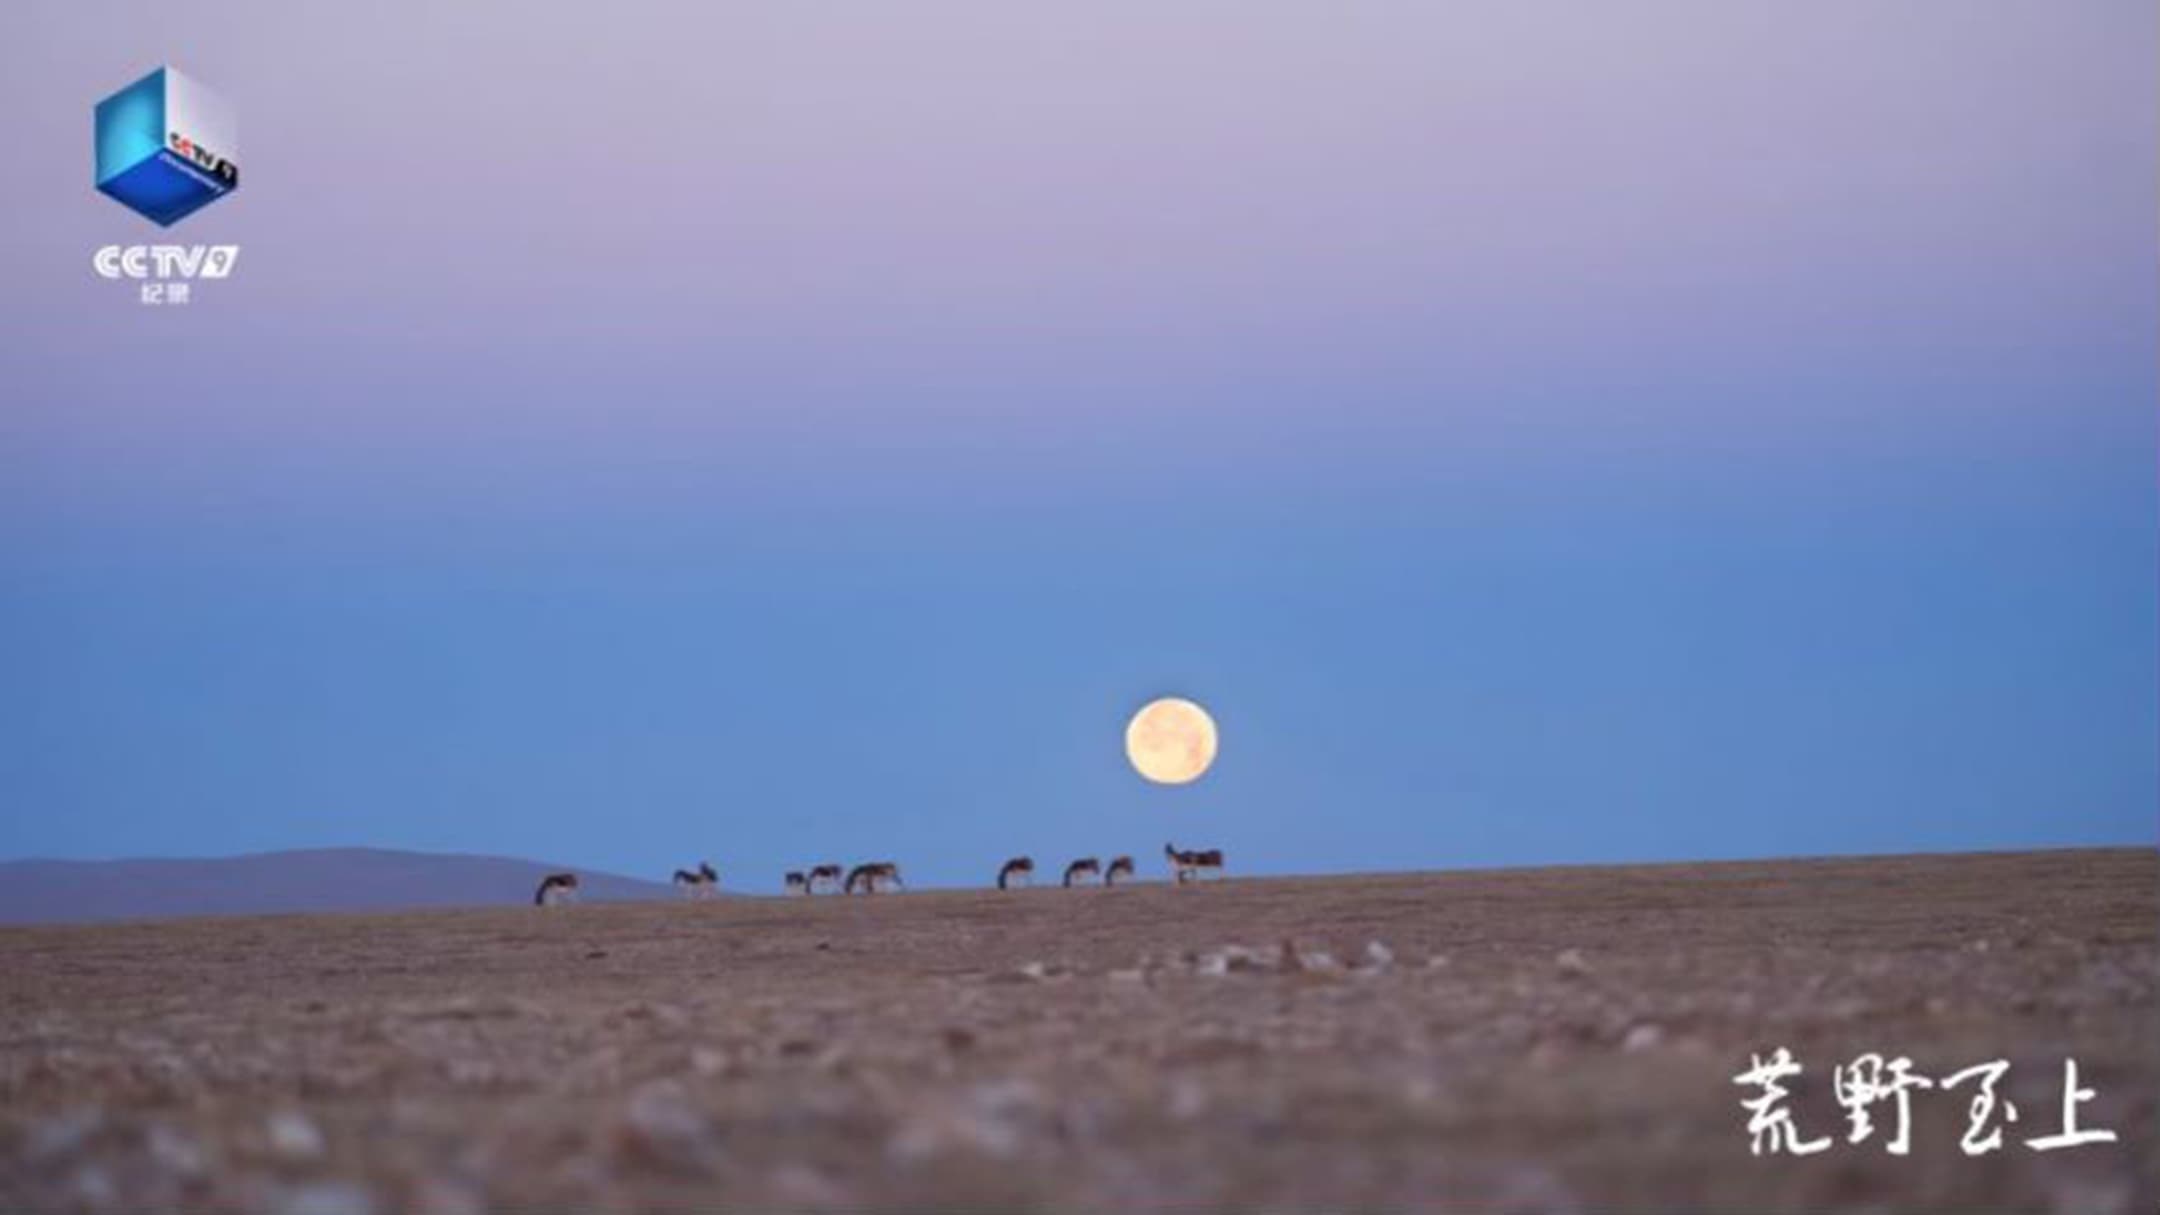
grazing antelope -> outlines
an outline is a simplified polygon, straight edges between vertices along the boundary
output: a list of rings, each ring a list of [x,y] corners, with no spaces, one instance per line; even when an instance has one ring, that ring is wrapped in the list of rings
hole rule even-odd
[[[544,877],[535,892],[533,902],[535,906],[550,906],[574,902],[578,894],[579,880],[575,873],[564,872],[550,874]]]
[[[673,876],[673,884],[689,898],[695,900],[709,897],[717,891],[718,873],[706,862],[701,861],[696,872],[677,869]]]
[[[842,867],[837,864],[821,864],[813,867],[808,873],[805,886],[805,893],[810,894],[816,893],[820,881],[828,882],[834,892],[839,892],[842,884]]]
[[[1164,851],[1180,884],[1200,877],[1203,870],[1214,870],[1219,875],[1224,863],[1222,852],[1218,849],[1184,851],[1176,849],[1172,844],[1166,843]]]
[[[808,879],[802,871],[790,871],[785,874],[784,881],[784,887],[786,894],[808,894]]]
[[[1100,875],[1100,864],[1096,857],[1087,857],[1073,861],[1065,868],[1062,881],[1064,887],[1069,888],[1074,885],[1076,878],[1083,878]]]
[[[844,893],[855,894],[859,888],[866,894],[878,893],[881,882],[890,882],[892,886],[904,889],[898,866],[892,862],[869,862],[857,866],[848,873],[843,887]]]
[[[1009,859],[999,870],[996,883],[999,890],[1007,890],[1015,883],[1023,885],[1031,883],[1034,866],[1031,857],[1022,856]]]
[[[1111,861],[1105,872],[1105,886],[1114,886],[1121,876],[1129,881],[1134,877],[1135,871],[1133,859],[1129,856],[1118,856]]]

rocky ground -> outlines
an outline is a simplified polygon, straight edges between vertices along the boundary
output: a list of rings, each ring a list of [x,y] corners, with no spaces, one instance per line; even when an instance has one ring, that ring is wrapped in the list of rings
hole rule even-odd
[[[0,1210],[263,1211],[299,1215],[535,1210],[1935,1211],[2152,1212],[2160,1198],[2155,1078],[2160,858],[2146,850],[1408,875],[1057,890],[240,919],[0,930]],[[1961,1151],[1971,1090],[1915,1093],[1909,1156],[1886,1153],[1890,1106],[1874,1139],[1847,1144],[1830,1067],[1867,1050],[1906,1055],[1930,1078],[2005,1059],[2001,1092],[2020,1112],[1996,1152]],[[1753,1155],[1737,1072],[1782,1045],[1808,1069],[1791,1084],[1800,1134],[1837,1139],[1814,1156]],[[2060,1129],[2064,1059],[2078,1060],[2082,1125],[2116,1130],[2118,1142],[2040,1153],[2023,1140]]]

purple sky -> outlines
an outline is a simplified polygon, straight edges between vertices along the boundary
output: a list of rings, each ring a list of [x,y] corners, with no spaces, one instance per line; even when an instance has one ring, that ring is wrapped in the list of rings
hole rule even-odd
[[[395,2],[361,6],[10,3],[0,22],[0,87],[18,171],[1,237],[0,673],[0,834],[0,855],[97,855],[357,843],[542,854],[657,872],[701,854],[760,874],[818,852],[921,850],[926,873],[956,881],[1016,850],[1149,851],[1168,826],[1274,869],[2152,840],[2155,775],[2156,16],[2150,3],[607,6]],[[243,188],[163,235],[90,189],[91,104],[168,60],[238,106]],[[1194,695],[1223,719],[1224,769],[1179,798],[1136,787],[1114,755],[1124,713],[1158,691]],[[88,267],[97,245],[238,242],[239,272],[184,309],[144,309]]]

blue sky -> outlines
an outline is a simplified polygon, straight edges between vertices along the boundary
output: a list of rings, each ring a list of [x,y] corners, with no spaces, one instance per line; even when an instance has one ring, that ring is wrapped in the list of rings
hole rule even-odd
[[[898,858],[921,883],[983,882],[1006,855],[1152,854],[1164,840],[1223,847],[1246,873],[2152,842],[2160,766],[2155,641],[2156,153],[2150,6],[1643,6],[1204,7],[1075,6],[1022,19],[991,4],[800,11],[632,5],[604,17],[486,5],[348,13],[141,7],[131,20],[37,3],[10,9],[0,93],[35,165],[5,226],[0,482],[0,856],[185,855],[338,844],[510,853],[654,875],[706,856],[740,889],[817,859]],[[88,270],[96,246],[164,238],[89,188],[89,106],[163,60],[226,94],[241,113],[243,189],[171,230],[173,240],[240,243],[239,270],[184,309],[145,309]],[[1143,785],[1118,754],[1125,717],[1169,692],[1207,703],[1224,730],[1218,768],[1182,790]]]

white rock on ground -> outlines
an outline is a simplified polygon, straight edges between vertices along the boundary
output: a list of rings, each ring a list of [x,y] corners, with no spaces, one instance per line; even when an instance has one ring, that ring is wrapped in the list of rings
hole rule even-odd
[[[306,1115],[295,1111],[285,1110],[272,1113],[266,1120],[266,1133],[271,1150],[280,1157],[297,1162],[313,1161],[323,1156],[326,1146],[322,1133]]]

